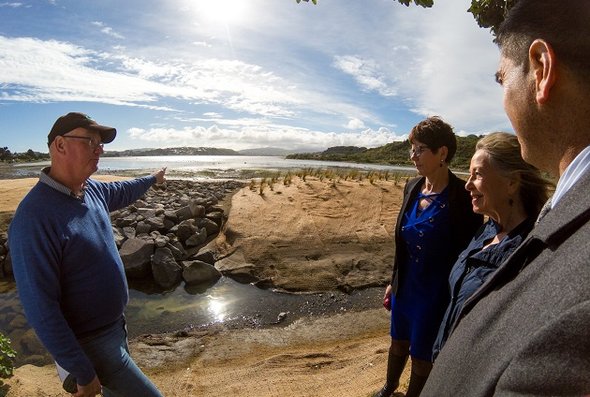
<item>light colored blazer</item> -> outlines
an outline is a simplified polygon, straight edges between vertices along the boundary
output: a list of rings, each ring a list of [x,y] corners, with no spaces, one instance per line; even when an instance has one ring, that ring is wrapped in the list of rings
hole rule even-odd
[[[590,394],[590,221],[590,173],[586,173],[562,198],[558,203],[538,224],[519,248],[510,256],[493,276],[467,301],[461,314],[462,318],[438,357],[421,396],[512,396],[516,395],[545,396],[578,396]]]

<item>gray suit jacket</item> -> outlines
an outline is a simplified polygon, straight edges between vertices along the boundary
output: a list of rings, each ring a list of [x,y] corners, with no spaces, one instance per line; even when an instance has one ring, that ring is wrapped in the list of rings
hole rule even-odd
[[[548,396],[578,396],[590,394],[590,221],[590,173],[587,173],[536,226],[523,243],[466,303],[461,314],[462,318],[438,357],[421,396],[509,396],[513,395]]]

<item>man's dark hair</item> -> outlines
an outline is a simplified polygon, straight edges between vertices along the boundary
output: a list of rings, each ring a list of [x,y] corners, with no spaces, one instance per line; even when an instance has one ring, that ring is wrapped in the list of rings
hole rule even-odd
[[[412,128],[408,138],[411,144],[415,140],[427,145],[435,154],[441,146],[447,146],[448,152],[445,161],[449,165],[455,154],[457,146],[456,137],[451,126],[447,123],[437,116],[432,116],[420,122]]]
[[[509,12],[505,20],[500,26],[495,41],[502,51],[503,55],[512,60],[518,65],[524,65],[524,69],[528,72],[528,50],[532,42],[536,39],[542,39],[549,43],[555,52],[559,61],[577,76],[586,79],[590,76],[590,0],[519,0]]]

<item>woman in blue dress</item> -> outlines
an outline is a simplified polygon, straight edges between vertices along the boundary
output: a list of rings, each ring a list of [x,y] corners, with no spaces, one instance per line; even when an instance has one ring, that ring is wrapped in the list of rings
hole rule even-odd
[[[403,203],[396,223],[395,234],[396,250],[391,284],[385,289],[384,304],[392,311],[391,330],[391,345],[389,349],[386,383],[374,397],[390,397],[399,385],[399,380],[409,355],[412,363],[410,381],[406,396],[418,396],[430,372],[432,365],[432,348],[442,319],[449,302],[448,280],[450,269],[460,253],[466,246],[483,221],[483,216],[473,213],[468,192],[464,188],[466,183],[450,172],[448,167],[456,151],[456,138],[451,126],[438,117],[430,117],[417,124],[408,135],[411,145],[410,156],[420,176],[409,181],[405,186]]]
[[[460,312],[465,302],[518,246],[533,228],[536,219],[542,207],[548,198],[548,181],[544,179],[538,170],[524,161],[520,153],[520,147],[517,137],[511,134],[499,132],[490,134],[478,141],[470,166],[470,175],[466,187],[472,198],[473,212],[489,216],[489,220],[480,228],[468,246],[460,255],[451,271],[449,279],[451,300],[440,327],[433,353],[435,359],[460,318]]]

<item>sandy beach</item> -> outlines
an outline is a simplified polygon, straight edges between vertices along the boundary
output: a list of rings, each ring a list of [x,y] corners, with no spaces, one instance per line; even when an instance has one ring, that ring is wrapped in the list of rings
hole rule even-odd
[[[376,301],[373,309],[303,318],[284,326],[232,329],[216,324],[204,330],[160,335],[145,335],[131,340],[131,350],[138,363],[166,396],[223,396],[234,395],[258,397],[283,396],[330,396],[367,397],[380,388],[384,380],[389,334],[389,314]],[[401,200],[404,181],[383,180],[323,180],[309,177],[305,180],[295,177],[290,185],[278,183],[262,191],[247,186],[233,195],[227,225],[214,244],[229,258],[222,265],[235,272],[246,272],[282,289],[297,291],[317,291],[383,285],[390,273],[393,250],[392,231]],[[17,369],[14,377],[6,381],[6,395],[15,397],[50,396],[68,396],[60,388],[54,366],[37,367],[26,365]],[[0,184],[0,211],[4,224],[36,179],[3,180]],[[408,381],[408,367],[399,390],[404,391]],[[237,258],[248,265],[236,269]],[[96,177],[103,180],[117,177]]]

